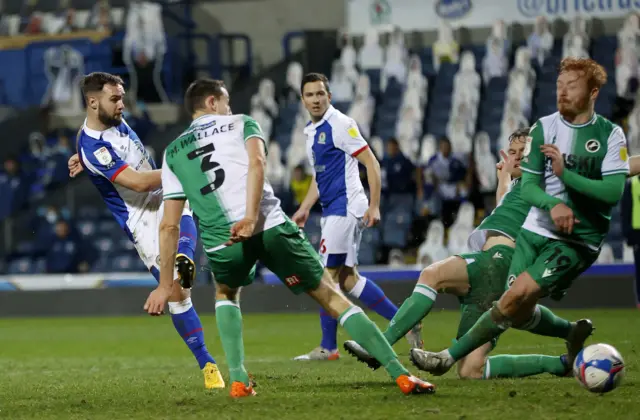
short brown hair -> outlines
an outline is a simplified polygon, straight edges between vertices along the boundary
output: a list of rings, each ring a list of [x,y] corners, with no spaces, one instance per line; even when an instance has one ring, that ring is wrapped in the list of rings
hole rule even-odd
[[[83,77],[80,83],[80,86],[84,97],[86,98],[89,93],[100,92],[105,85],[124,85],[123,80],[119,76],[103,72],[93,72]]]
[[[207,97],[214,96],[217,100],[223,94],[222,89],[226,87],[223,81],[206,78],[202,78],[194,81],[188,88],[185,93],[184,100],[185,107],[190,116],[198,110],[204,107],[204,102]]]
[[[323,74],[319,73],[308,73],[302,78],[300,89],[300,93],[303,94],[304,86],[308,83],[318,82],[319,81],[323,83],[328,94],[330,92],[329,81],[327,77]]]
[[[518,138],[522,137],[526,137],[525,138],[529,136],[530,128],[528,127],[524,127],[516,130],[509,136],[509,144],[510,144]]]
[[[595,88],[600,89],[607,81],[607,74],[605,69],[598,63],[594,60],[589,58],[581,58],[567,57],[560,62],[559,74],[570,71],[575,71],[583,73],[587,80],[589,91]]]

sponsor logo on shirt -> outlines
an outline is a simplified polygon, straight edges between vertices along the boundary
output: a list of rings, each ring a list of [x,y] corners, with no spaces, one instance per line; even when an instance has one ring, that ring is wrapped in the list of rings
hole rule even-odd
[[[594,153],[598,151],[599,151],[601,146],[599,141],[594,139],[592,139],[587,141],[585,145],[585,150],[586,148],[587,152]]]
[[[347,132],[350,136],[351,137],[355,139],[359,138],[359,133],[356,127],[350,127],[347,131]]]
[[[113,162],[113,159],[110,153],[107,148],[103,146],[104,147],[102,147],[98,149],[93,153],[97,160],[101,165],[108,165]]]

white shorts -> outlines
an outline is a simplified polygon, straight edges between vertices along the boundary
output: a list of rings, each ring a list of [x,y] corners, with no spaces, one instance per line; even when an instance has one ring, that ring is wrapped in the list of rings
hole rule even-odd
[[[159,238],[159,227],[163,216],[164,204],[162,202],[157,210],[144,212],[136,224],[132,232],[134,240],[134,246],[139,256],[150,272],[156,276],[159,271],[160,265]],[[183,215],[193,215],[189,205],[186,201]],[[177,279],[177,271],[174,271],[174,279]]]
[[[322,233],[319,252],[323,260],[325,267],[335,267],[344,266],[353,267],[358,264],[358,253],[364,227],[362,218],[358,218],[351,214],[345,216],[329,216],[321,218],[321,227]]]

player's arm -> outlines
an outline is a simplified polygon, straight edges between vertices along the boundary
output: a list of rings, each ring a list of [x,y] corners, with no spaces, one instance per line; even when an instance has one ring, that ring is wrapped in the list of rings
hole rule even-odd
[[[113,181],[115,183],[137,192],[146,192],[156,190],[162,186],[161,174],[161,170],[141,171],[137,171],[131,167],[127,167],[115,177]]]
[[[84,147],[80,148],[79,152],[82,162],[87,169],[94,174],[102,176],[108,179],[112,182],[138,192],[152,191],[159,188],[162,183],[160,170],[140,172],[132,168],[116,154],[110,143],[101,140],[97,140],[88,147]]]
[[[264,140],[260,137],[252,137],[246,140],[245,145],[249,160],[249,165],[247,177],[247,185],[246,208],[245,218],[250,220],[257,221],[263,192],[265,176],[266,160],[265,145]]]
[[[364,216],[364,221],[370,227],[379,222],[380,218],[380,214],[381,176],[379,163],[360,132],[354,120],[349,119],[348,123],[339,122],[334,128],[334,139],[336,147],[355,158],[364,165],[367,171],[367,175],[370,189],[370,197],[369,208]]]
[[[541,148],[544,144],[544,136],[542,124],[539,121],[531,128],[524,153],[524,157],[521,162],[522,178],[522,187],[521,195],[526,202],[535,207],[548,211],[557,205],[564,202],[558,198],[548,195],[541,186],[543,181],[545,160]]]
[[[159,261],[160,277],[158,287],[151,293],[144,306],[145,310],[152,315],[158,315],[162,313],[172,292],[174,279],[174,266],[178,247],[179,231],[179,226],[186,199],[182,185],[170,166],[167,162],[165,153],[163,164],[161,183],[163,190],[164,207],[162,219],[159,228]]]
[[[634,155],[636,156],[631,156],[629,159],[629,167],[630,171],[629,176],[635,176],[640,174],[640,155]]]
[[[379,208],[380,204],[381,188],[381,175],[380,164],[370,148],[368,147],[356,156],[357,160],[366,168],[370,194],[370,207]]]
[[[545,155],[552,159],[554,172],[563,182],[566,187],[599,201],[614,205],[619,201],[623,193],[627,175],[629,174],[629,166],[626,145],[626,140],[621,129],[618,127],[613,130],[608,140],[607,151],[603,161],[601,170],[602,180],[590,179],[565,169],[562,156],[558,148],[552,145],[546,145],[542,148]]]
[[[307,193],[304,199],[300,205],[299,209],[304,212],[309,212],[317,202],[319,198],[319,192],[318,187],[316,181],[316,176],[314,171],[312,182],[311,182]]]

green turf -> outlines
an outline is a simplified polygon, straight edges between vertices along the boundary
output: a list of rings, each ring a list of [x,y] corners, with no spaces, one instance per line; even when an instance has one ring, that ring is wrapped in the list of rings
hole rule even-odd
[[[591,317],[598,328],[592,342],[608,342],[619,349],[626,361],[627,375],[621,387],[610,394],[598,396],[581,389],[574,379],[546,376],[517,380],[461,381],[452,373],[432,380],[439,388],[434,396],[403,396],[383,371],[372,372],[345,354],[339,362],[292,362],[291,358],[317,346],[319,323],[315,315],[246,315],[245,322],[246,367],[258,380],[258,397],[236,401],[231,400],[226,391],[207,392],[203,388],[201,374],[183,342],[177,337],[168,317],[157,319],[148,317],[0,320],[0,419],[95,419],[164,418],[251,419],[390,419],[394,418],[491,419],[510,417],[521,419],[593,418],[606,419],[637,419],[640,415],[637,345],[640,341],[640,314],[636,311],[560,311],[569,318]],[[501,339],[495,353],[538,353],[561,354],[563,342],[510,330]],[[438,350],[449,345],[456,330],[457,312],[439,312],[431,315],[425,324],[424,336],[428,348]],[[227,372],[213,317],[203,316],[206,338],[210,348],[220,363],[226,380]],[[408,366],[407,346],[404,340],[395,347]],[[340,340],[348,338],[341,330]]]

